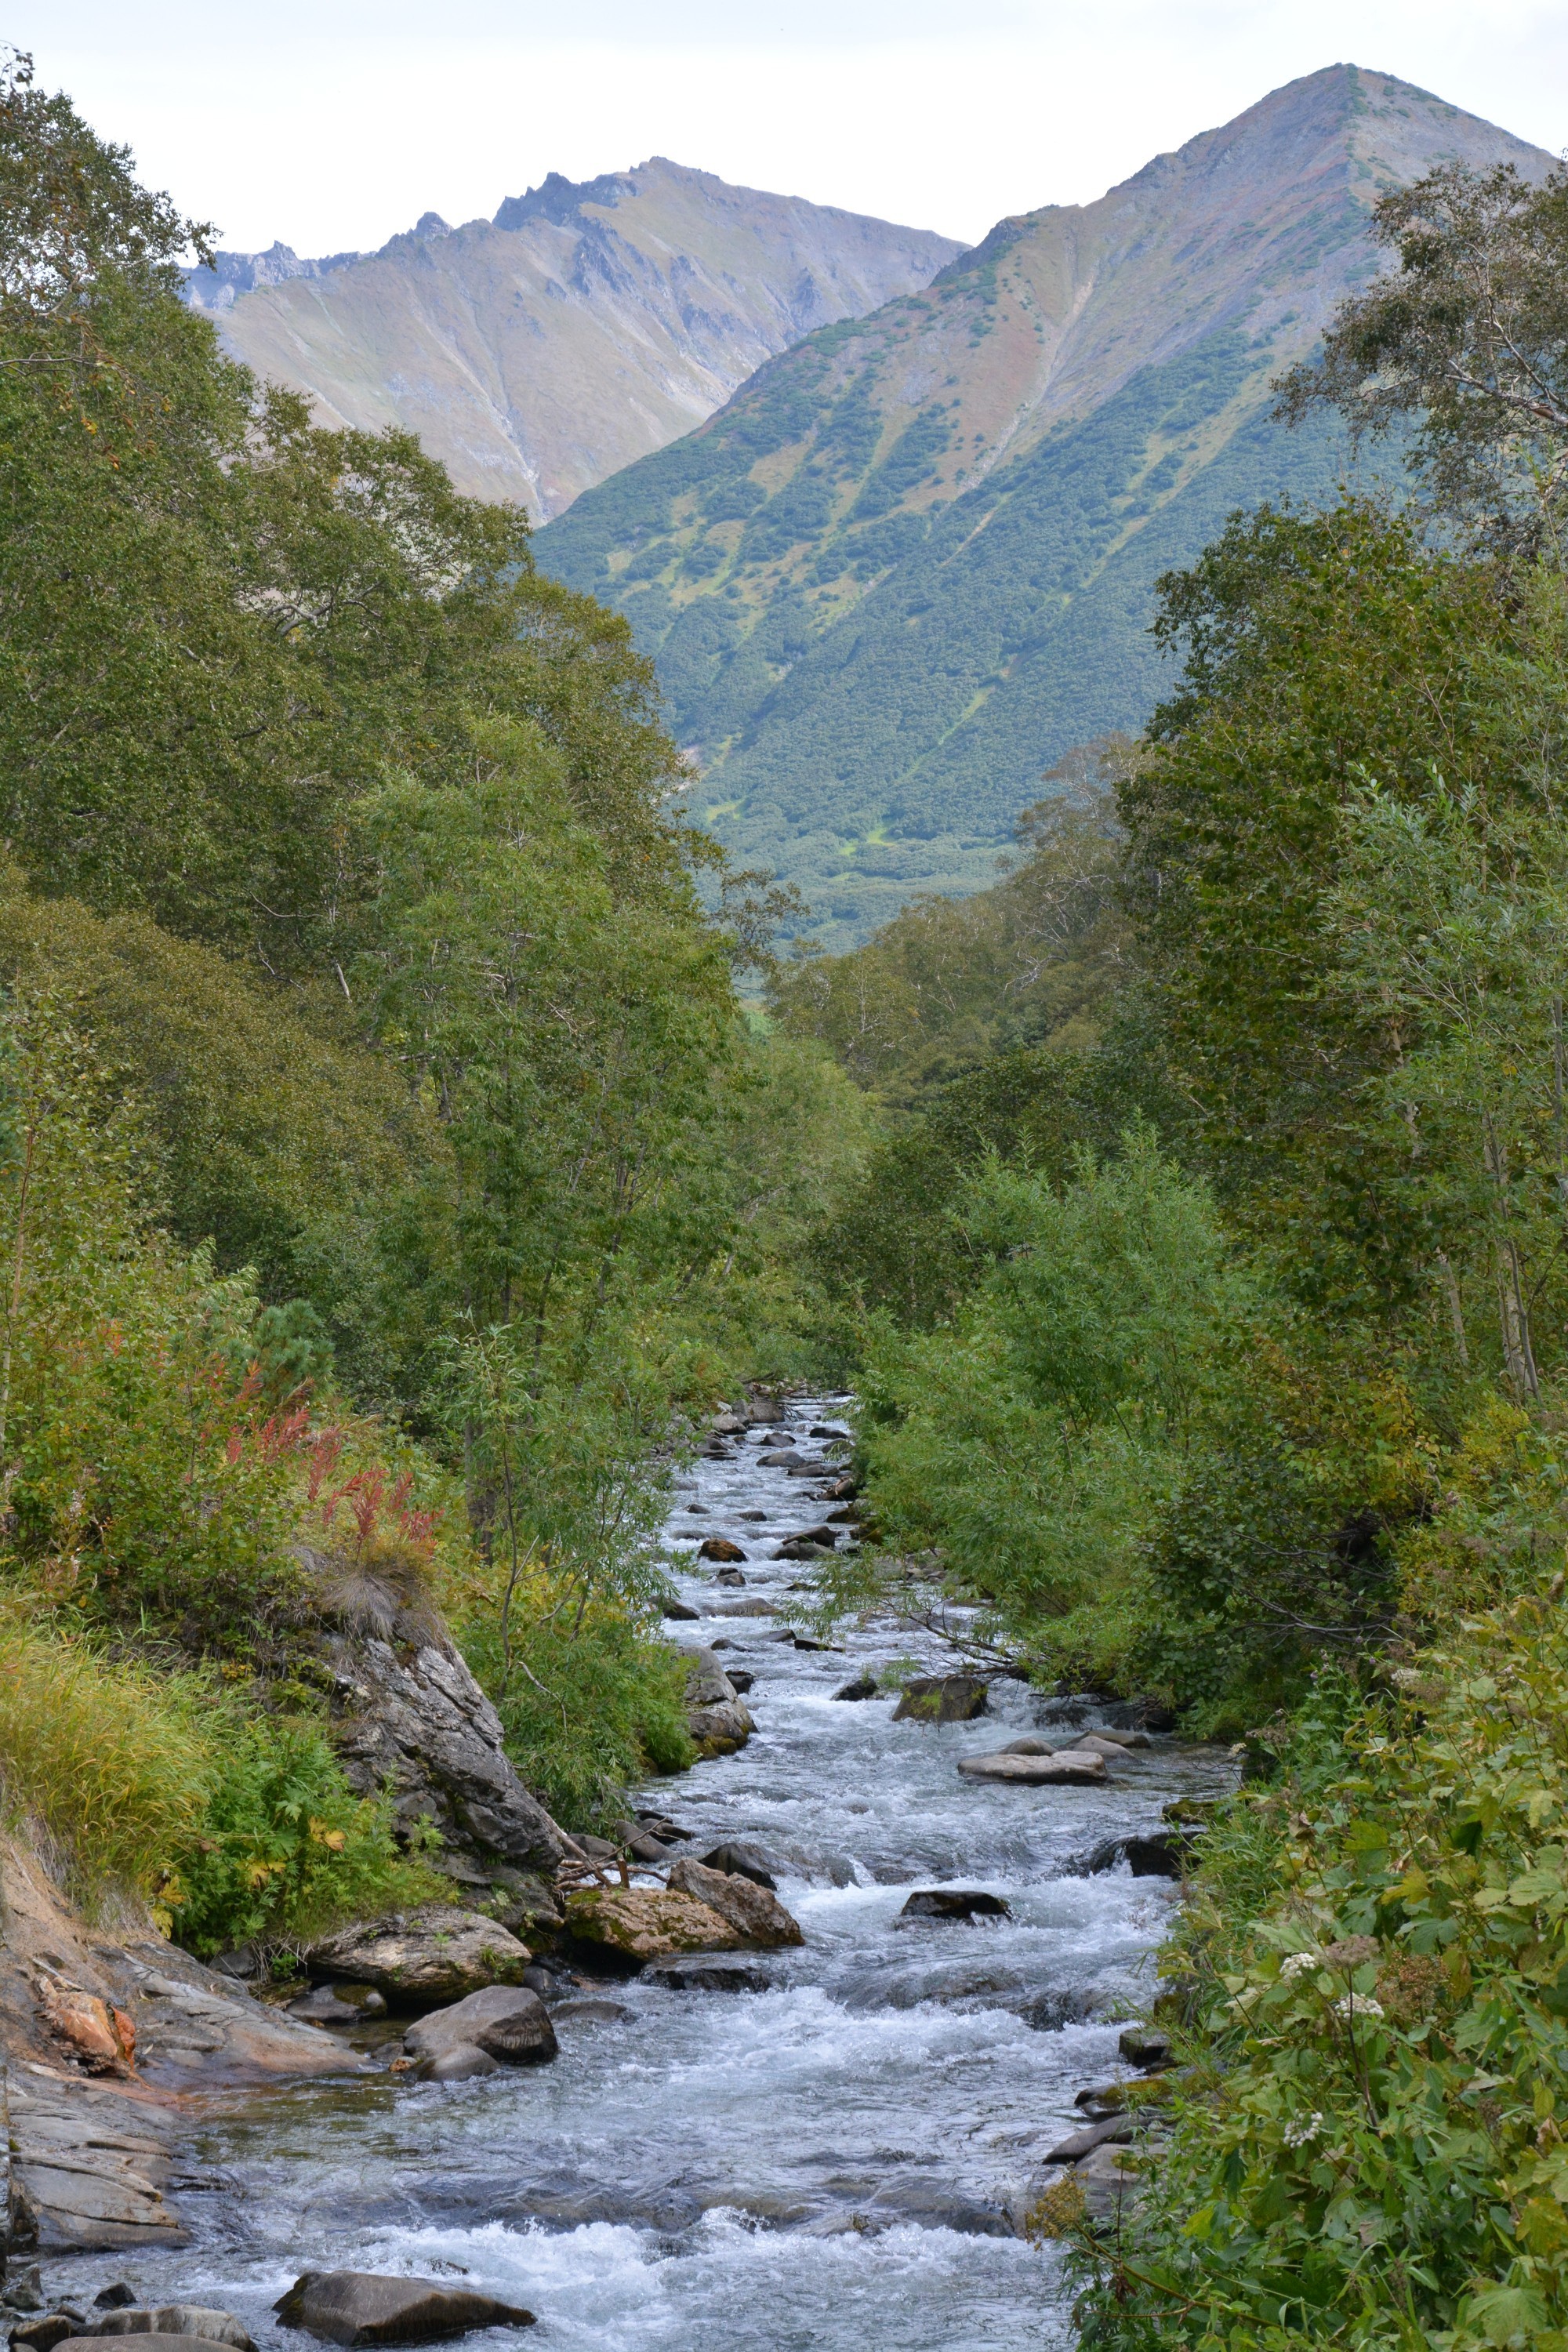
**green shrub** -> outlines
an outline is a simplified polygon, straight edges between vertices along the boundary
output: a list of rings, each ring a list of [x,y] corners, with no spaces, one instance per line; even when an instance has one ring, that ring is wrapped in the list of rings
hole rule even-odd
[[[557,1818],[569,1827],[594,1829],[624,1812],[627,1785],[651,1771],[674,1772],[696,1760],[682,1703],[687,1664],[626,1611],[591,1606],[575,1633],[573,1609],[552,1612],[544,1591],[530,1594],[520,1620],[510,1674],[503,1685],[500,1633],[491,1622],[468,1627],[464,1645],[470,1664],[495,1700],[504,1727],[508,1749],[521,1777]]]
[[[1197,2064],[1172,2148],[1163,2155],[1131,2241],[1095,2260],[1086,2344],[1237,2352],[1322,2344],[1367,2352],[1479,2352],[1483,2345],[1561,2352],[1568,2343],[1568,1624],[1560,1576],[1549,1590],[1460,1622],[1445,1643],[1393,1671],[1391,1695],[1360,1703],[1351,1676],[1327,1676],[1284,1749],[1282,1778],[1237,1800],[1210,1837],[1205,1867],[1166,1967],[1174,2006],[1192,2022]]]
[[[401,1853],[393,1841],[389,1804],[354,1796],[321,1729],[313,1722],[241,1715],[237,1708],[213,1747],[198,1835],[188,1835],[174,1848],[161,1900],[178,1939],[202,1955],[246,1942],[277,1945],[306,1940],[342,1920],[449,1895],[449,1888],[426,1865]]]
[[[0,1800],[12,1830],[44,1838],[75,1896],[92,1911],[118,1891],[150,1900],[160,1926],[202,1954],[247,1940],[286,1944],[321,1931],[340,1919],[444,1893],[444,1882],[394,1844],[387,1807],[354,1797],[319,1725],[256,1713],[205,1674],[160,1670],[140,1662],[106,1660],[80,1642],[26,1627],[14,1617],[0,1617]]]

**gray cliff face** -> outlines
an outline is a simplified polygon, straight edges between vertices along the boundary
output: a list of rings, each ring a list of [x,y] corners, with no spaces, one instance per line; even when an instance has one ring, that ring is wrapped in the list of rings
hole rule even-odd
[[[500,1720],[458,1650],[416,1572],[388,1567],[367,1572],[305,1546],[298,1555],[310,1585],[319,1628],[317,1680],[331,1695],[332,1740],[351,1785],[362,1795],[388,1797],[405,1834],[426,1823],[440,1836],[431,1862],[463,1891],[463,1897],[499,1912],[537,1916],[552,1909],[547,1885],[563,1859],[580,1851],[524,1785],[506,1753]]]

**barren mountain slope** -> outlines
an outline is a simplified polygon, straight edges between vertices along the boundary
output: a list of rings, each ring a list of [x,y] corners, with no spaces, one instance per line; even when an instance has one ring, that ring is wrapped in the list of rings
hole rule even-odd
[[[1552,159],[1504,131],[1387,76],[1340,65],[1289,85],[1084,207],[1053,206],[1005,222],[932,283],[856,322],[826,328],[766,368],[700,430],[588,493],[538,543],[545,568],[620,604],[658,660],[675,729],[704,766],[703,804],[718,833],[747,861],[761,857],[802,881],[830,945],[845,945],[921,887],[961,887],[989,879],[1014,816],[1065,748],[1112,728],[1138,728],[1160,689],[1148,627],[1158,572],[1191,560],[1231,509],[1282,495],[1332,496],[1344,455],[1324,429],[1289,436],[1268,420],[1270,379],[1312,343],[1340,297],[1374,267],[1367,218],[1376,195],[1451,155],[1541,172]]]
[[[321,420],[374,428],[393,423],[414,429],[468,493],[524,503],[534,517],[555,515],[582,489],[691,429],[766,361],[818,327],[875,310],[891,296],[924,286],[962,247],[952,239],[731,184],[657,157],[629,172],[575,185],[556,175],[485,220],[449,230],[432,215],[379,252],[245,291],[226,308],[225,285],[210,288],[225,341],[260,374],[308,392]]]

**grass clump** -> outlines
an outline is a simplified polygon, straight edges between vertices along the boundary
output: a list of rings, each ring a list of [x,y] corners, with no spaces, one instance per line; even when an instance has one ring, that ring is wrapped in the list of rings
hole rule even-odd
[[[201,1671],[169,1671],[131,1659],[107,1659],[81,1642],[25,1626],[15,1618],[0,1621],[0,1797],[7,1827],[39,1843],[76,1898],[96,1910],[114,1893],[147,1902],[160,1928],[204,1955],[240,1943],[297,1944],[350,1916],[439,1896],[446,1889],[428,1866],[394,1843],[388,1805],[355,1796],[317,1722],[270,1716]]]
[[[0,1618],[0,1788],[9,1825],[36,1822],[68,1861],[78,1892],[113,1882],[145,1895],[155,1889],[173,1854],[200,1832],[212,1753],[209,1690],[195,1677],[163,1675],[135,1664],[107,1664],[84,1645],[27,1629],[14,1618]]]

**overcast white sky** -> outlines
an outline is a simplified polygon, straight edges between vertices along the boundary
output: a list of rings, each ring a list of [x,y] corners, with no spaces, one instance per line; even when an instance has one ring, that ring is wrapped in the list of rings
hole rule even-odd
[[[378,244],[430,207],[455,223],[485,214],[552,169],[581,179],[661,152],[726,177],[974,239],[1003,214],[1093,197],[1158,152],[1239,111],[1272,87],[1341,58],[1394,72],[1557,152],[1568,145],[1568,0],[10,0],[4,37],[33,51],[42,81],[68,89],[99,131],[131,143],[144,176],[243,250],[281,239],[308,254]]]

